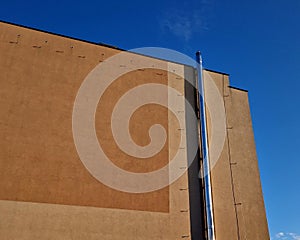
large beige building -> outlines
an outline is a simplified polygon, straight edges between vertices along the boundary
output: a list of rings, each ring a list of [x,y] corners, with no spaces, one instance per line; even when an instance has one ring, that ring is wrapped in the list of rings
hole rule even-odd
[[[100,180],[111,173],[93,163],[92,144],[89,138],[89,128],[78,129],[82,117],[89,115],[88,107],[95,88],[91,87],[90,92],[79,94],[85,80],[92,77],[99,65],[104,66],[111,57],[125,52],[117,48],[88,42],[7,23],[1,21],[0,26],[0,233],[0,240],[26,239],[98,240],[139,239],[144,240],[207,239],[207,203],[202,164],[202,151],[193,151],[192,146],[199,143],[198,117],[197,70],[193,67],[127,52],[127,62],[109,65],[107,76],[111,76],[127,67],[127,73],[118,76],[106,89],[97,89],[103,92],[96,106],[93,125],[99,145],[107,157],[119,172],[130,173],[142,181],[125,180],[118,173],[110,183]],[[212,81],[215,88],[204,85],[205,97],[207,101],[207,111],[208,145],[211,158],[216,156],[217,160],[211,163],[210,182],[213,235],[216,240],[268,240],[269,236],[260,180],[248,101],[247,91],[229,86],[229,75],[209,70],[203,70],[203,83]],[[158,96],[174,111],[152,101],[134,110],[127,127],[133,142],[142,147],[141,153],[151,141],[148,130],[155,124],[160,124],[165,130],[165,143],[159,151],[142,159],[121,149],[112,128],[115,107],[121,98],[132,89],[141,89],[144,84],[150,84],[154,90],[138,95],[135,102],[156,94],[155,88],[163,85],[176,90],[176,95],[165,89]],[[154,187],[155,178],[148,178],[147,174],[163,168],[167,169]],[[211,150],[215,136],[220,150]],[[218,114],[217,109],[224,111],[224,126]],[[188,115],[190,107],[195,112],[196,120]],[[157,132],[153,132],[154,139],[162,139]],[[177,156],[178,161],[170,168],[172,160]],[[149,67],[138,67],[145,64]]]

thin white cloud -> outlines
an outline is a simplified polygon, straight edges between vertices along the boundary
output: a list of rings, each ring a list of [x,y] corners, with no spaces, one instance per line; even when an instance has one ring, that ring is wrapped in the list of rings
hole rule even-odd
[[[277,240],[300,240],[300,235],[299,235],[295,233],[287,232],[288,233],[280,232],[275,235],[275,238],[272,239]]]
[[[188,18],[190,17],[185,16],[181,16],[177,15],[174,14],[173,16],[171,15],[167,17],[166,18],[162,23],[162,26],[178,37],[182,37],[184,40],[188,41],[191,37],[193,31],[192,26],[192,20]]]
[[[276,237],[279,238],[284,236],[284,233],[282,232],[280,232],[276,234]]]
[[[184,6],[172,7],[164,11],[163,15],[160,19],[160,24],[162,29],[164,33],[170,33],[186,41],[190,40],[193,34],[203,31],[208,29],[208,20],[209,11],[207,7],[211,3],[207,0],[201,2],[198,6],[193,6],[188,5]]]
[[[300,240],[300,235],[298,235],[294,233],[288,233],[292,238],[292,239],[296,240]]]

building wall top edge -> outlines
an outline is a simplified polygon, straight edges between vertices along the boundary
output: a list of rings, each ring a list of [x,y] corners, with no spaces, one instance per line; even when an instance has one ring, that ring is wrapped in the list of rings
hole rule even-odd
[[[228,86],[229,88],[240,91],[248,93],[248,90],[236,87],[232,86]]]
[[[56,33],[50,31],[42,30],[37,28],[26,26],[21,24],[13,23],[8,21],[0,20],[0,23],[22,28],[43,33],[52,35],[60,37],[77,41],[87,43],[93,45],[105,47],[121,51],[127,51],[132,53],[135,54],[151,58],[164,61],[173,63],[178,64],[183,66],[195,68],[195,66],[192,66],[178,62],[174,61],[167,60],[162,58],[155,57],[147,55],[129,51],[115,46],[99,42],[99,43],[94,42],[92,41],[81,39],[78,38],[65,35]],[[216,71],[208,69],[205,68],[204,70],[229,76],[229,74]]]
[[[214,73],[223,75],[230,76],[230,74],[218,71],[213,70],[206,68],[203,69],[206,71],[213,72]]]

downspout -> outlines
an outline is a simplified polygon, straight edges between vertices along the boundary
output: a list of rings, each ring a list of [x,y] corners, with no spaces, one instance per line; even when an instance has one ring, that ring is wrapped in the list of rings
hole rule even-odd
[[[204,89],[204,85],[202,73],[203,69],[202,68],[202,58],[199,50],[196,54],[197,67],[198,79],[198,90],[199,106],[200,128],[200,134],[203,160],[203,172],[204,182],[205,200],[206,218],[207,234],[208,240],[215,240],[214,223],[213,209],[212,200],[211,177],[210,172],[210,163],[208,145],[208,137],[207,128],[206,113],[205,104]]]

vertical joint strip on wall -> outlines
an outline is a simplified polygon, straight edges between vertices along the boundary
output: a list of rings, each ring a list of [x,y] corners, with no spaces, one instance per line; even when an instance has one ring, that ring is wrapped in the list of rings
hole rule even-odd
[[[208,148],[207,124],[206,119],[205,99],[204,96],[204,85],[202,73],[203,69],[202,68],[202,58],[199,50],[196,54],[197,67],[198,81],[198,94],[200,122],[200,140],[202,151],[203,161],[202,159],[203,165],[204,189],[205,193],[205,204],[206,214],[207,236],[208,240],[215,240],[214,223],[212,200],[211,180],[210,171],[210,164]]]
[[[234,181],[233,170],[233,166],[237,165],[237,162],[232,162],[231,153],[231,147],[230,143],[229,130],[232,130],[233,128],[232,126],[228,126],[230,122],[226,121],[226,134],[227,138],[228,156],[230,172],[230,178],[232,190],[232,194],[234,205],[234,209],[236,221],[237,233],[237,239],[239,240],[241,239],[240,230],[240,225],[239,220],[237,207],[242,205],[242,203],[237,203],[236,200],[235,188]],[[224,103],[225,104],[225,97],[230,97],[230,94],[226,95],[224,95],[223,100],[224,98]],[[223,77],[222,81],[223,85],[223,90],[224,88],[224,84],[225,80],[224,79],[224,74]],[[224,105],[225,112],[226,117],[227,115],[227,113],[226,106]]]

